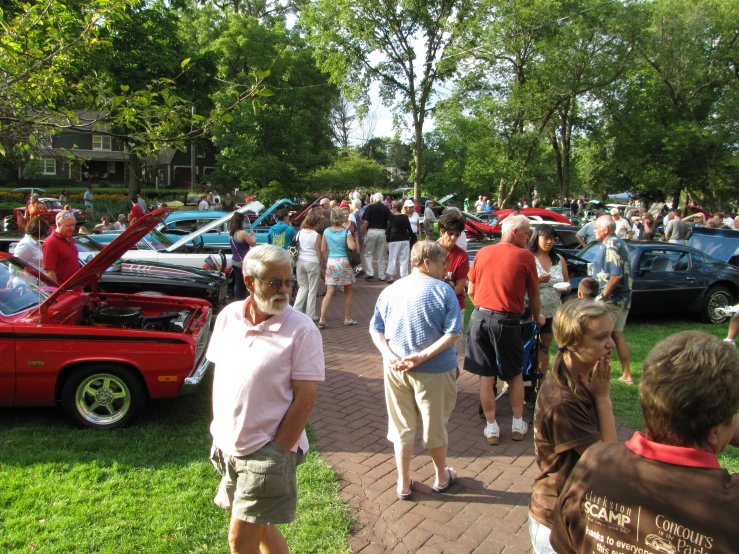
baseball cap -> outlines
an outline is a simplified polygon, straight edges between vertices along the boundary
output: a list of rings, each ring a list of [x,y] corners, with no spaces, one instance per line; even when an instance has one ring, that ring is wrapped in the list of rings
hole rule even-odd
[[[330,200],[327,198],[322,198],[319,203],[322,205],[325,204],[330,203]]]
[[[413,207],[415,206],[413,201],[409,199],[404,202],[404,207]]]

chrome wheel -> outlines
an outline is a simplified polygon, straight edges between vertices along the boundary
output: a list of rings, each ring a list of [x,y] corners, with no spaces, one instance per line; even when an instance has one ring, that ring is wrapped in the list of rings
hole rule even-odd
[[[80,382],[76,389],[74,402],[77,412],[83,420],[97,426],[105,426],[115,424],[125,417],[131,407],[132,397],[130,389],[124,380],[117,376],[105,373],[89,375]]]
[[[716,287],[708,292],[704,310],[704,315],[703,319],[707,322],[712,323],[721,323],[727,320],[729,318],[717,309],[730,306],[732,303],[732,296],[730,291],[722,287]]]

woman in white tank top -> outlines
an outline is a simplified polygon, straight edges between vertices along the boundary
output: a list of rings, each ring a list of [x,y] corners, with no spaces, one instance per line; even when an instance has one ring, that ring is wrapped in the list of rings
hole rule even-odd
[[[321,225],[321,216],[312,210],[304,219],[301,230],[298,232],[297,239],[299,243],[299,253],[296,270],[296,276],[299,287],[294,305],[294,309],[304,313],[314,320],[318,321],[316,310],[318,288],[321,276],[321,260],[319,255],[322,236],[315,230]]]

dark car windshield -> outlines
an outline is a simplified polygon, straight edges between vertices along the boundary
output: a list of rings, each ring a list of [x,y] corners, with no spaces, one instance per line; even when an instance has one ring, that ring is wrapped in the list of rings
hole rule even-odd
[[[86,236],[80,235],[74,237],[74,239],[78,252],[100,252],[104,247],[94,240]]]
[[[44,282],[39,280],[38,273],[35,269],[25,266],[20,262],[12,258],[0,259],[0,314],[7,316],[20,313],[28,310],[40,304],[51,294],[51,290],[43,290],[46,286]]]
[[[147,244],[154,250],[160,251],[165,250],[174,244],[169,238],[160,232],[156,230],[152,229],[148,235],[144,239]]]

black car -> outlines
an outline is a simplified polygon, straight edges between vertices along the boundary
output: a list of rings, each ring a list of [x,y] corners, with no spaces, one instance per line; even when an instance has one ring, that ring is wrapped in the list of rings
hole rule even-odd
[[[226,276],[214,271],[150,261],[118,260],[104,273],[98,282],[98,289],[102,292],[192,297],[205,299],[213,305],[214,312],[220,310],[228,300],[228,281]],[[104,248],[86,235],[74,236],[75,243],[80,254],[80,262],[84,263]],[[6,232],[0,234],[0,251],[12,253],[22,234]]]
[[[633,280],[631,314],[657,315],[684,312],[697,313],[701,320],[708,323],[720,323],[726,321],[727,317],[716,313],[716,308],[733,305],[739,297],[739,269],[712,257],[694,248],[682,245],[655,241],[645,242],[625,241],[629,250]],[[567,262],[573,291],[577,290],[580,280],[588,274],[588,267],[593,261],[603,243],[593,242],[577,254],[562,252]]]

